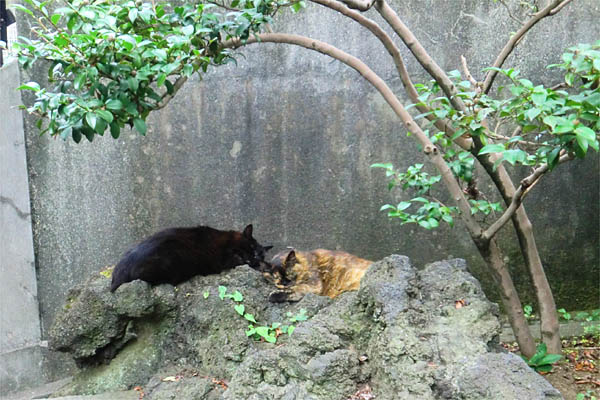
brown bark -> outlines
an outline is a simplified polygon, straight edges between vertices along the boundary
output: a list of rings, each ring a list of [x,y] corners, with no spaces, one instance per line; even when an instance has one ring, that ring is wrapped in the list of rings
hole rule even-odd
[[[491,267],[492,276],[497,285],[500,289],[500,296],[514,334],[522,354],[529,358],[535,354],[536,350],[535,340],[531,334],[523,312],[523,308],[508,270],[503,261],[501,253],[494,238],[486,244],[475,242],[487,265]]]
[[[560,354],[562,349],[559,332],[559,324],[555,301],[542,264],[537,247],[531,223],[522,204],[516,210],[511,219],[519,241],[520,248],[529,272],[538,302],[541,322],[542,340],[547,346],[549,353]],[[500,165],[494,170],[494,157],[480,156],[479,160],[493,181],[507,205],[511,204],[516,191],[511,179],[503,165]],[[480,148],[476,140],[475,147]]]

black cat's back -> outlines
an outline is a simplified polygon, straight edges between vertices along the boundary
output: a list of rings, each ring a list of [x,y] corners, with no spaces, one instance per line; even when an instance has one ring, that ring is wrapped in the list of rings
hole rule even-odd
[[[252,236],[252,225],[248,225],[243,232],[218,230],[207,226],[201,226],[190,228],[172,228],[161,231],[144,240],[126,252],[113,271],[111,286],[112,293],[122,284],[139,278],[152,284],[169,283],[175,285],[191,278],[196,275],[205,275],[219,273],[223,271],[245,263],[257,268],[264,259],[265,252],[270,247],[262,247]]]

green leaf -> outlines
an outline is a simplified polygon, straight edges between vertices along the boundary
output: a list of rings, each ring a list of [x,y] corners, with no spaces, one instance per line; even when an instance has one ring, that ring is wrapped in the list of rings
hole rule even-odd
[[[504,145],[500,144],[490,144],[485,146],[480,150],[478,154],[481,155],[490,153],[494,153],[503,152],[505,149]]]
[[[57,14],[53,14],[50,19],[53,25],[57,25],[60,20],[62,16],[63,15]]]
[[[545,373],[553,371],[552,370],[552,365],[540,365],[535,367],[535,370],[539,372],[545,372]]]
[[[135,118],[133,121],[134,126],[139,133],[143,136],[145,135],[147,131],[147,127],[145,121],[139,118]]]
[[[218,290],[219,296],[221,300],[224,300],[225,295],[227,290],[227,288],[223,286],[218,286]]]
[[[87,74],[86,71],[84,71],[79,74],[77,74],[76,78],[75,78],[73,83],[74,85],[74,89],[79,90],[81,89],[87,78]]]
[[[107,125],[106,121],[100,118],[101,119],[97,119],[95,128],[94,128],[96,133],[102,136],[104,133],[107,127]]]
[[[17,90],[31,90],[35,92],[41,91],[40,90],[40,85],[36,82],[29,82],[27,83],[22,85],[18,87],[17,86]]]
[[[512,150],[507,150],[503,152],[503,159],[510,163],[512,165],[513,165],[517,162],[525,163],[527,157],[527,153],[525,151],[516,149],[510,149]]]
[[[234,306],[235,311],[239,314],[243,316],[244,315],[245,307],[243,304],[238,304]]]
[[[546,101],[547,97],[545,90],[536,93],[536,92],[533,93],[531,97],[532,98],[532,102],[537,106],[540,106]]]
[[[265,336],[265,340],[270,343],[276,343],[276,337],[273,335],[267,335],[269,336]]]
[[[578,137],[580,136],[586,140],[589,141],[593,141],[596,139],[596,135],[594,131],[591,129],[585,126],[579,126],[575,129],[575,133]]]
[[[208,292],[210,291],[204,291],[203,294],[204,299],[208,298],[210,293]]]
[[[167,75],[164,73],[160,73],[157,80],[157,86],[160,87],[163,85],[166,79]]]
[[[127,80],[129,89],[134,92],[138,92],[137,91],[139,87],[139,81],[134,77],[129,77]]]
[[[562,355],[554,354],[547,354],[540,360],[539,364],[541,365],[546,364],[553,364],[559,361],[562,357]]]
[[[111,112],[105,110],[99,109],[97,111],[96,109],[96,114],[101,118],[108,123],[111,123],[113,120],[113,116]]]
[[[246,313],[245,315],[244,313],[244,318],[249,321],[255,323],[257,323],[257,321],[256,321],[254,316],[251,314]]]
[[[97,115],[93,112],[87,112],[85,116],[85,119],[89,126],[93,129],[97,126],[96,125]]]
[[[108,109],[117,111],[123,109],[123,104],[120,100],[116,99],[110,99],[106,104],[106,108]]]
[[[291,327],[290,325],[287,331],[288,335],[290,335],[290,337],[295,329],[295,326],[291,325]]]
[[[80,129],[73,129],[72,132],[72,136],[73,140],[77,143],[80,143],[82,139],[82,134]]]
[[[133,23],[137,19],[138,13],[138,9],[136,8],[131,8],[129,11],[128,16],[129,20]]]
[[[399,203],[396,208],[397,210],[402,211],[410,207],[413,204],[410,202],[403,201]]]
[[[111,135],[114,139],[118,139],[118,138],[120,135],[120,127],[117,121],[116,120],[112,122],[111,121],[110,126]]]
[[[243,301],[243,295],[237,290],[233,293],[233,297],[232,297],[234,301],[239,302]]]
[[[533,108],[526,111],[525,116],[531,121],[537,117],[541,112],[541,110],[537,108]]]
[[[375,163],[370,166],[370,168],[378,168],[391,169],[393,168],[393,164],[389,163]]]
[[[21,5],[17,4],[12,4],[10,7],[12,8],[26,13],[33,17],[35,17],[32,11]]]
[[[417,223],[422,227],[429,230],[430,229],[432,228],[429,223],[429,222],[425,220],[421,220]]]
[[[269,327],[264,326],[260,326],[255,328],[257,334],[265,338],[268,336],[269,336]]]

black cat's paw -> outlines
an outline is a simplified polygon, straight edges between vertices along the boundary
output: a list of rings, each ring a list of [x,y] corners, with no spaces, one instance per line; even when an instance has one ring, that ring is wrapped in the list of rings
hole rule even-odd
[[[272,303],[295,302],[300,301],[303,296],[288,290],[277,290],[269,293],[269,301]]]

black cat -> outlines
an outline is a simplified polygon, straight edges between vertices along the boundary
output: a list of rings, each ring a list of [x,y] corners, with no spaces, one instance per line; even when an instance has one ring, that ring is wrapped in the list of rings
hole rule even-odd
[[[111,292],[113,292],[122,284],[139,278],[154,285],[164,283],[175,285],[187,280],[196,275],[216,274],[242,264],[247,264],[253,268],[262,271],[267,265],[264,260],[265,254],[272,246],[262,247],[252,236],[252,225],[248,225],[243,232],[231,231],[223,231],[204,226],[189,228],[172,228],[161,231],[146,239],[126,252],[114,269],[112,275]]]

